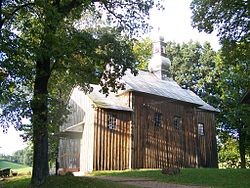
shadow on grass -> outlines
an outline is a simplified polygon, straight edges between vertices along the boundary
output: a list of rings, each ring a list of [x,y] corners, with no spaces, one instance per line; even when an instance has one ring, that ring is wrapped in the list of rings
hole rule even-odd
[[[86,177],[63,176],[62,176],[50,176],[47,181],[41,188],[92,188],[92,187],[99,188],[113,188],[111,187],[118,188],[124,188],[129,187],[133,188],[134,186],[123,185],[115,183],[110,181],[104,180],[99,180],[94,178]],[[0,183],[0,188],[26,188],[30,187],[30,184],[31,176],[16,176],[18,177],[14,177],[8,178]]]

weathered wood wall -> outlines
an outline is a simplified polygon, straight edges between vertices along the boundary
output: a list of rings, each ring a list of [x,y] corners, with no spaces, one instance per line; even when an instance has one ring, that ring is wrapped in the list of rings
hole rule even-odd
[[[60,157],[63,167],[70,168],[80,167],[82,172],[90,172],[93,170],[119,170],[131,168],[161,168],[166,166],[191,167],[217,167],[217,157],[214,113],[198,110],[197,107],[184,103],[168,100],[165,98],[137,92],[128,92],[119,96],[128,106],[134,109],[134,112],[119,111],[95,107],[92,101],[80,91],[76,90],[72,95],[72,99],[77,105],[73,104],[76,113],[67,126],[78,123],[84,120],[85,124],[81,140],[62,140],[60,147]],[[111,130],[108,126],[108,114],[116,114],[116,128]],[[162,126],[155,126],[155,115],[156,111],[162,115]],[[174,126],[174,117],[179,117],[182,123],[180,129]],[[198,135],[198,123],[204,124],[204,135]]]
[[[94,133],[94,104],[92,100],[81,90],[79,88],[75,88],[72,93],[71,98],[71,100],[75,101],[78,105],[84,112],[85,113],[82,120],[80,121],[84,121],[82,136],[80,144],[80,171],[84,173],[87,173],[92,172],[93,168],[93,153]]]
[[[65,168],[80,168],[80,171],[86,173],[93,171],[93,153],[94,131],[94,106],[92,102],[86,94],[78,88],[74,88],[69,101],[69,105],[71,113],[68,118],[67,122],[61,127],[60,131],[62,131],[69,127],[80,123],[79,126],[83,126],[83,132],[81,133],[77,132],[76,136],[82,135],[80,139],[74,139],[74,132],[69,132],[73,137],[69,138],[62,139],[60,140],[59,155],[59,161],[63,166]],[[71,161],[74,161],[74,167],[72,167]]]
[[[85,115],[85,110],[87,109],[82,109],[84,108],[80,105],[78,100],[73,98],[72,97],[69,101],[68,106],[70,113],[68,116],[66,121],[64,122],[62,126],[60,126],[60,131],[62,131],[71,126],[77,124],[81,122],[83,122]]]
[[[59,167],[62,168],[80,168],[80,145],[81,140],[78,135],[74,136],[74,132],[70,133],[72,134],[67,134],[67,133],[64,135],[68,135],[64,138],[61,138],[59,144],[59,159],[58,157],[59,163]],[[83,121],[85,114],[85,113],[84,109],[80,106],[79,101],[80,100],[77,100],[75,95],[73,91],[73,96],[69,101],[69,108],[71,113],[68,117],[64,124],[60,127],[60,131],[62,132],[67,128],[68,128],[73,125],[77,124]]]
[[[130,120],[131,112],[120,111],[103,109],[97,107],[95,113],[94,134],[94,165],[93,170],[120,170],[129,168],[130,152]],[[115,114],[117,118],[117,125],[116,129],[112,129],[108,128],[107,120],[108,116],[108,113]]]
[[[197,132],[198,120],[196,117],[196,107],[183,103],[179,103],[175,101],[168,101],[164,98],[154,96],[140,93],[135,93],[132,98],[133,107],[134,111],[132,119],[132,168],[161,168],[165,166],[191,167],[206,166],[213,167],[212,163],[207,163],[208,160],[212,160],[210,156],[213,151],[208,149],[209,141],[215,139],[214,121],[212,116],[209,116],[213,113],[208,113],[208,118],[206,117],[207,113],[202,116],[205,120],[206,130],[205,141],[202,143],[203,138],[198,138]],[[159,127],[155,126],[154,116],[155,112],[161,113],[163,126]],[[181,117],[182,123],[182,129],[176,129],[174,125],[174,117]],[[206,153],[204,153],[205,149],[200,150],[200,155],[198,156],[198,147],[206,147]],[[198,161],[197,157],[201,158]],[[204,159],[206,162],[202,162]]]
[[[64,139],[60,139],[59,148],[59,167],[62,168],[79,168],[80,166],[80,139],[74,139],[66,138]]]
[[[197,153],[198,163],[199,167],[212,167],[217,168],[218,166],[217,146],[216,141],[215,119],[215,114],[213,113],[200,110],[197,110],[197,122],[199,123],[203,123],[204,125],[204,135],[198,135],[197,144],[197,149],[198,147]]]

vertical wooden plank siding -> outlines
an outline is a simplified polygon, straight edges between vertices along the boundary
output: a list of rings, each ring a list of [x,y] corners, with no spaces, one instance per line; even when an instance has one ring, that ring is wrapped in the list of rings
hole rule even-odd
[[[95,142],[94,140],[95,134],[94,135],[95,128],[94,124],[96,123],[95,117],[97,113],[95,109],[93,107],[93,103],[89,98],[88,96],[84,95],[84,92],[79,90],[77,94],[80,100],[81,107],[86,110],[85,111],[84,126],[82,135],[80,151],[80,171],[84,173],[88,173],[93,171],[94,163],[93,159],[94,157],[94,150],[93,150]]]
[[[59,163],[63,164],[64,168],[80,168],[80,171],[84,172],[88,172],[92,171],[94,165],[93,162],[93,154],[94,136],[94,110],[92,106],[93,102],[78,88],[74,88],[70,97],[69,103],[70,109],[72,113],[67,120],[64,125],[60,126],[60,131],[64,131],[66,127],[67,128],[74,125],[79,124],[79,126],[83,126],[82,139],[77,138],[65,139],[61,139],[60,143],[59,152]],[[63,161],[60,160],[65,160]]]
[[[197,110],[197,121],[198,123],[202,123],[204,126],[204,135],[198,135],[198,142],[197,144],[200,149],[198,153],[198,156],[199,166],[204,167],[213,167],[217,168],[218,166],[217,148],[216,144],[215,126],[215,118],[213,113],[206,112],[206,111]]]
[[[95,133],[94,154],[94,170],[118,170],[127,169],[129,166],[129,161],[128,156],[130,156],[129,150],[130,140],[130,124],[131,112],[103,109],[97,108],[96,113],[97,111],[96,117],[98,120],[96,126]],[[115,114],[117,118],[116,125],[116,129],[112,129],[108,128],[107,119],[108,113]]]
[[[65,169],[74,168],[80,168],[80,159],[79,161],[80,155],[80,139],[72,139],[67,138],[63,139],[60,139],[59,146],[59,164],[60,168],[67,168]]]
[[[80,170],[84,172],[90,172],[93,170],[121,170],[131,168],[158,168],[175,166],[180,167],[218,167],[218,162],[216,144],[215,120],[214,113],[203,111],[194,106],[160,97],[134,92],[129,92],[119,96],[129,107],[133,108],[133,112],[122,111],[99,108],[93,108],[93,102],[79,90],[75,90],[72,94],[70,102],[73,106],[74,114],[62,128],[64,129],[70,126],[78,123],[84,121],[84,128],[81,140],[61,140],[59,149],[62,166],[75,168],[80,166]],[[112,129],[108,127],[108,114],[116,114],[116,128]],[[161,126],[155,126],[155,113],[161,114]],[[204,135],[198,135],[198,123],[204,124]],[[181,123],[179,128],[175,126],[174,117],[179,117]]]
[[[167,100],[165,98],[139,93],[135,93],[132,100],[134,101],[133,105],[134,113],[132,120],[133,124],[132,137],[133,138],[132,145],[132,168],[161,168],[165,166],[192,167],[197,167],[197,161],[199,166],[206,167],[215,167],[217,163],[215,159],[211,159],[215,156],[216,150],[216,146],[214,122],[214,113],[204,112],[197,112],[196,107],[183,103]],[[204,121],[205,129],[205,133],[204,138],[200,138],[197,134],[198,121]],[[155,126],[155,112],[162,113],[162,127]],[[177,129],[174,125],[174,117],[178,117],[182,120],[181,128]]]

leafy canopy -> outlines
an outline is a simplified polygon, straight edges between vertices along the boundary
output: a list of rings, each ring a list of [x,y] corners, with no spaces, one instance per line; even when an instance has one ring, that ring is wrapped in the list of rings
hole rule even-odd
[[[50,63],[49,77],[49,97],[52,99],[58,98],[59,89],[64,88],[62,99],[66,99],[71,89],[75,84],[79,85],[86,91],[91,90],[88,83],[98,83],[102,85],[104,92],[108,92],[108,88],[111,87],[115,90],[120,87],[119,79],[124,74],[125,70],[129,68],[132,72],[136,73],[136,64],[137,58],[133,52],[133,41],[130,37],[142,32],[146,32],[150,29],[146,21],[149,16],[149,11],[154,5],[155,1],[137,1],[133,0],[127,1],[51,1],[44,2],[42,1],[16,0],[12,1],[11,0],[1,1],[1,15],[0,19],[1,39],[0,49],[1,59],[0,70],[1,90],[1,126],[7,127],[11,124],[15,122],[18,128],[21,124],[21,118],[27,118],[31,117],[30,103],[32,99],[33,84],[36,73],[36,62],[40,59],[49,59]],[[105,69],[107,64],[111,67],[113,71]]]
[[[225,1],[223,0],[193,0],[191,4],[192,13],[193,13],[192,17],[193,23],[192,21],[192,26],[197,28],[200,31],[204,31],[210,33],[216,30],[220,33],[217,34],[220,36],[221,41],[227,39],[238,41],[245,41],[249,40],[250,34],[249,27],[250,29],[249,14],[249,1],[245,0],[240,1],[230,0]]]
[[[1,76],[0,89],[1,94],[0,105],[0,123],[5,129],[12,124],[20,128],[22,118],[31,118],[32,126],[26,126],[26,130],[31,133],[34,147],[32,185],[37,186],[43,184],[48,176],[48,130],[56,130],[63,120],[56,117],[64,117],[60,110],[65,107],[64,103],[72,87],[78,85],[86,92],[91,91],[90,83],[101,84],[103,93],[108,93],[110,89],[114,91],[124,86],[119,81],[127,69],[136,74],[137,59],[133,51],[133,42],[132,37],[142,32],[147,32],[149,28],[147,21],[150,9],[161,1],[131,0],[112,1],[106,0],[11,0],[0,0],[0,71],[6,73],[5,77]]]
[[[249,139],[249,129],[250,121],[248,116],[249,112],[249,106],[240,103],[243,96],[246,91],[250,86],[249,84],[250,76],[249,70],[250,50],[250,43],[249,39],[250,35],[249,8],[249,1],[245,0],[241,1],[235,1],[231,0],[225,1],[221,0],[217,1],[211,0],[192,0],[191,7],[193,13],[192,17],[193,21],[192,25],[202,31],[209,33],[216,29],[222,45],[221,56],[221,71],[220,75],[221,79],[219,82],[220,88],[220,107],[221,111],[220,118],[222,122],[220,126],[222,135],[227,130],[229,133],[237,136],[239,145],[239,149],[241,160],[241,167],[246,168],[246,161],[245,157],[250,144]]]

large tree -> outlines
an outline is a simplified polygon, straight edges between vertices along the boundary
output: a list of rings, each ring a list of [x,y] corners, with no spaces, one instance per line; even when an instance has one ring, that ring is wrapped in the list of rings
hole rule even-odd
[[[246,91],[249,86],[250,74],[249,61],[240,61],[239,59],[235,59],[235,64],[224,63],[227,62],[222,60],[220,78],[219,82],[219,87],[221,92],[219,105],[218,105],[221,111],[219,117],[219,135],[223,140],[228,141],[222,137],[230,138],[231,135],[236,138],[238,142],[239,150],[240,154],[241,162],[240,164],[242,168],[246,168],[246,156],[250,151],[250,120],[249,116],[250,110],[250,106],[246,104],[242,104],[241,100]]]
[[[51,106],[51,99],[55,95],[56,89],[50,90],[55,87],[63,89],[69,88],[77,84],[86,92],[91,91],[90,83],[100,83],[103,87],[103,92],[108,92],[110,87],[115,90],[123,85],[119,83],[119,79],[123,75],[128,68],[134,73],[136,73],[136,59],[132,51],[132,47],[131,36],[138,34],[149,29],[147,22],[145,22],[149,16],[149,10],[153,7],[156,2],[152,0],[148,1],[144,0],[123,0],[119,1],[99,0],[13,0],[0,0],[0,37],[1,41],[0,46],[0,67],[7,75],[1,83],[1,126],[9,127],[8,121],[21,127],[21,117],[31,117],[32,127],[32,140],[34,145],[33,164],[33,170],[31,183],[35,186],[43,184],[48,176],[48,128],[50,121],[48,117]],[[67,91],[62,90],[65,95]],[[107,24],[113,27],[107,27]],[[159,5],[159,0],[156,5]]]
[[[241,99],[248,87],[250,87],[249,83],[250,77],[249,67],[250,53],[250,44],[249,40],[250,36],[249,7],[250,6],[249,1],[244,0],[240,1],[228,0],[229,1],[217,0],[218,1],[210,0],[192,0],[191,7],[193,13],[192,17],[193,21],[192,25],[200,31],[204,31],[210,33],[217,30],[222,47],[221,59],[222,61],[221,66],[223,70],[221,74],[222,79],[220,83],[221,93],[221,100],[220,107],[222,112],[220,117],[221,121],[221,130],[228,130],[232,134],[236,134],[239,140],[239,148],[241,160],[241,167],[245,169],[245,158],[246,150],[249,145],[249,133],[250,135],[249,126],[250,122],[248,117],[249,111],[249,107],[240,103]]]
[[[192,18],[193,22],[192,23],[193,27],[196,27],[200,31],[204,31],[210,33],[216,30],[221,41],[225,40],[236,41],[249,41],[250,34],[249,11],[249,5],[250,7],[249,1],[245,0],[238,1],[232,0],[226,0],[228,1],[220,0],[193,0],[191,4],[192,14],[193,12]]]
[[[173,79],[185,89],[190,89],[202,98],[207,102],[214,105],[217,105],[218,99],[218,90],[217,92],[218,84],[218,80],[220,79],[219,75],[220,69],[216,67],[218,55],[211,47],[210,43],[206,42],[202,45],[198,42],[191,41],[187,43],[179,44],[172,42],[166,42],[166,52],[171,62],[171,74]]]

